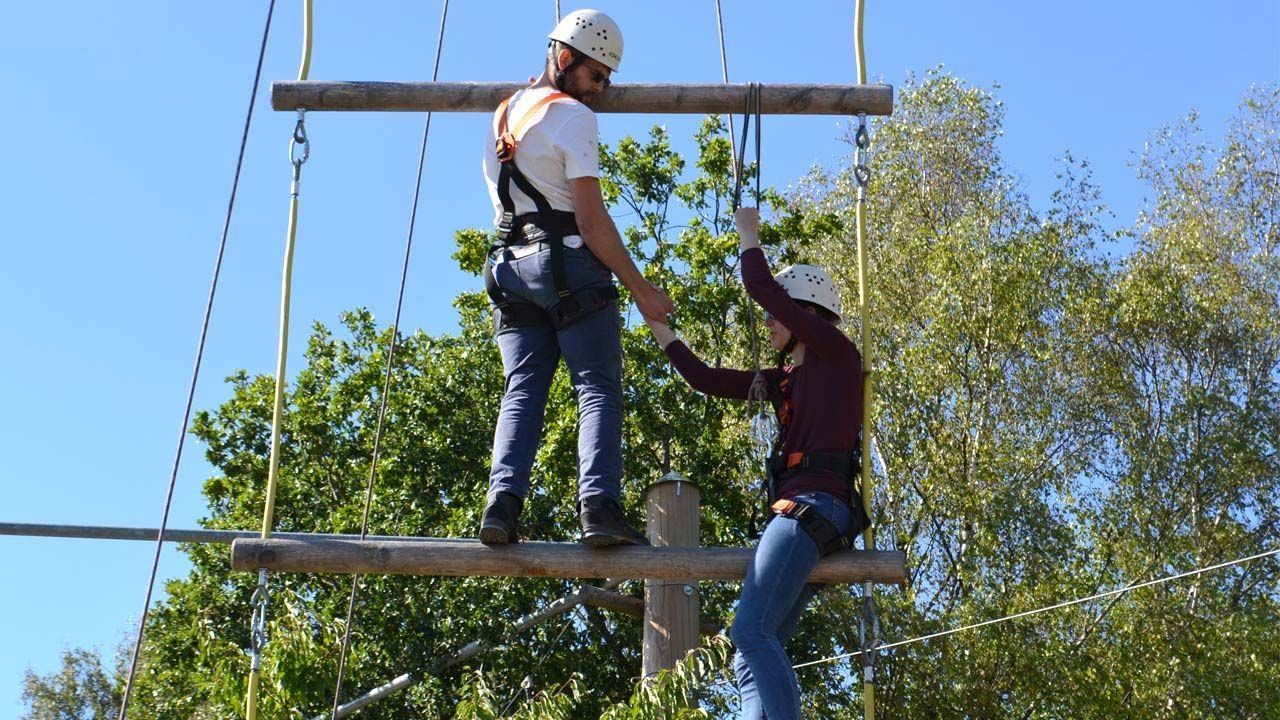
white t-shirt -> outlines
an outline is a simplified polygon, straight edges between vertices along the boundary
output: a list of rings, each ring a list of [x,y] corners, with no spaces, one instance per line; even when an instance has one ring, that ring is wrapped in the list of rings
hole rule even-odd
[[[537,190],[545,196],[553,209],[573,212],[569,180],[584,177],[599,177],[598,125],[594,112],[576,100],[564,98],[544,106],[539,112],[541,117],[530,118],[519,141],[515,164]],[[501,220],[503,209],[497,193],[497,183],[500,165],[496,158],[497,120],[495,115],[489,124],[483,155],[483,171],[495,212],[495,225]],[[553,87],[521,89],[508,105],[508,128],[513,129],[536,103],[547,95],[557,92]],[[537,211],[535,204],[512,181],[510,191],[517,215]],[[575,235],[563,238],[567,247],[582,247],[582,237]]]

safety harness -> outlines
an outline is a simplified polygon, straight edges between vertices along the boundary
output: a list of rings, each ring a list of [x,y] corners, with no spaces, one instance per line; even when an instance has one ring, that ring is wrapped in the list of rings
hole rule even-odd
[[[790,376],[784,376],[779,384],[779,392],[774,401],[779,421],[779,431],[773,454],[768,463],[769,483],[766,490],[772,514],[770,520],[779,516],[795,519],[818,547],[821,556],[852,547],[855,539],[870,523],[863,506],[856,482],[860,468],[860,441],[849,451],[820,451],[783,453],[782,449],[791,419]],[[852,521],[849,533],[841,533],[833,523],[816,511],[808,504],[778,497],[784,485],[801,472],[808,470],[824,470],[845,478],[849,492]]]
[[[503,212],[497,231],[498,242],[489,248],[489,256],[484,269],[486,291],[497,312],[499,329],[549,324],[559,330],[614,302],[619,295],[613,286],[584,288],[577,291],[570,290],[565,270],[563,238],[580,234],[573,212],[553,209],[547,199],[518,168],[515,161],[517,148],[526,126],[545,106],[562,99],[572,99],[567,93],[554,92],[539,100],[520,120],[512,130],[508,130],[508,107],[514,95],[503,101],[496,111],[497,127],[496,156],[500,164],[497,191]],[[546,243],[549,249],[552,281],[560,301],[548,311],[535,304],[510,299],[499,287],[493,272],[493,253],[533,243]],[[535,205],[537,212],[516,215],[510,187],[513,182]]]

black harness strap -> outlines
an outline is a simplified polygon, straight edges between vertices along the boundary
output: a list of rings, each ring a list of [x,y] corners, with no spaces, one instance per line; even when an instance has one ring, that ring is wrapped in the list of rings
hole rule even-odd
[[[818,451],[803,453],[796,453],[786,456],[776,453],[769,460],[770,489],[775,494],[770,496],[771,509],[777,514],[795,518],[818,545],[823,556],[836,550],[851,547],[855,537],[870,525],[855,479],[860,466],[860,443],[854,450],[845,452],[833,451]],[[823,470],[831,472],[846,479],[849,495],[852,520],[850,532],[844,535],[839,534],[832,524],[816,512],[808,512],[806,503],[776,499],[786,482],[804,470]],[[839,543],[830,539],[832,534],[839,536]]]
[[[574,292],[569,285],[565,268],[564,236],[580,234],[573,212],[553,209],[548,200],[517,167],[513,143],[509,153],[498,152],[500,163],[497,192],[503,212],[498,228],[499,243],[490,248],[490,257],[484,267],[484,278],[487,295],[499,312],[499,328],[520,327],[548,323],[558,330],[608,305],[617,299],[618,293],[614,286],[587,288]],[[503,293],[494,276],[492,255],[495,251],[532,243],[546,243],[549,251],[553,285],[559,298],[558,304],[548,312],[528,303],[513,302]],[[537,212],[517,216],[510,186],[513,182],[535,205]],[[505,102],[498,112],[504,113],[500,121],[500,137],[505,127],[505,115],[509,111]]]
[[[852,547],[855,533],[842,534],[835,525],[824,517],[809,504],[787,500],[778,500],[770,507],[774,514],[769,519],[780,516],[797,520],[802,530],[817,544],[821,558],[835,551]],[[859,533],[862,528],[857,527],[858,523],[856,517],[853,524]]]

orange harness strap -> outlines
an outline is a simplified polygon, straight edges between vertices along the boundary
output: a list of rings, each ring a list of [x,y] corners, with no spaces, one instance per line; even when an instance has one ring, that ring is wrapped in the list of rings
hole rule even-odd
[[[542,98],[518,121],[514,130],[508,132],[508,106],[514,95],[502,101],[496,111],[498,119],[496,150],[498,160],[503,163],[513,162],[518,144],[527,123],[544,107],[553,102],[564,99],[573,99],[565,92],[554,92]]]

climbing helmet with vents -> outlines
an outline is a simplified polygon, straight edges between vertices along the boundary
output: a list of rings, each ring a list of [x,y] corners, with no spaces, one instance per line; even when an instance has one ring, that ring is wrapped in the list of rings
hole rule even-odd
[[[550,40],[558,41],[599,62],[616,72],[620,65],[623,49],[623,39],[619,26],[607,15],[595,9],[581,9],[573,12],[565,16],[548,36]]]
[[[832,313],[839,323],[842,313],[839,295],[829,274],[825,270],[812,265],[798,264],[786,268],[776,275],[775,279],[786,291],[793,300],[812,303]]]

